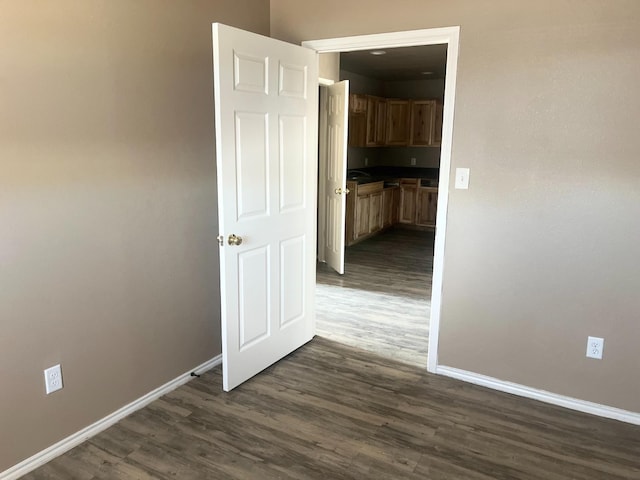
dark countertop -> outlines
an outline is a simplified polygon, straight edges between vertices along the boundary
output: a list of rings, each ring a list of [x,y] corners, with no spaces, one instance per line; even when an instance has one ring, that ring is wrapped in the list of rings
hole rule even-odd
[[[430,186],[437,186],[439,175],[439,169],[435,168],[398,167],[397,167],[366,167],[368,168],[350,169],[347,173],[347,181],[357,181],[358,184],[363,184],[400,178],[417,178],[430,180]]]

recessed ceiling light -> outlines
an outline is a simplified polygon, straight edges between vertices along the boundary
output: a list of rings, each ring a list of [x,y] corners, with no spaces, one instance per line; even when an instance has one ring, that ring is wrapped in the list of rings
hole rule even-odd
[[[383,55],[387,53],[386,51],[382,50],[376,50],[368,52],[372,55]]]
[[[423,75],[432,75],[435,73],[432,71],[424,71],[420,73]]]

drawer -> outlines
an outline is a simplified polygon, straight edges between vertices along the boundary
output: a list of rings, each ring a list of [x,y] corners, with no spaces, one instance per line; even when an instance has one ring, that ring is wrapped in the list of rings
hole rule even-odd
[[[366,195],[377,192],[382,191],[384,186],[383,180],[378,182],[374,182],[360,185],[357,188],[357,193],[360,197],[360,195]]]
[[[401,178],[400,180],[400,184],[403,185],[418,185],[419,181],[419,179],[417,178]]]

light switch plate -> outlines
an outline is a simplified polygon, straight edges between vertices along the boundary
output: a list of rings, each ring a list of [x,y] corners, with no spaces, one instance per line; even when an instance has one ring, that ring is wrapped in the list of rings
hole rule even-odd
[[[455,189],[469,189],[469,176],[470,168],[456,168],[455,181]]]

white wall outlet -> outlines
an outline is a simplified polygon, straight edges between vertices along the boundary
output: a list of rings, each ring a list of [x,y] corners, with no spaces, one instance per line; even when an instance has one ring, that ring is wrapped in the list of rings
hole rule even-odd
[[[587,343],[586,356],[590,358],[602,359],[603,353],[604,339],[602,338],[589,336]]]
[[[368,157],[365,157],[364,160],[364,165],[367,166],[369,165],[369,162]]]
[[[411,165],[411,166],[415,166],[417,162],[415,157],[413,157],[410,159]]]
[[[455,189],[469,189],[469,180],[470,168],[456,168],[455,179]]]
[[[63,388],[63,382],[61,369],[61,365],[59,364],[44,370],[45,384],[45,389],[47,395],[59,390]]]

